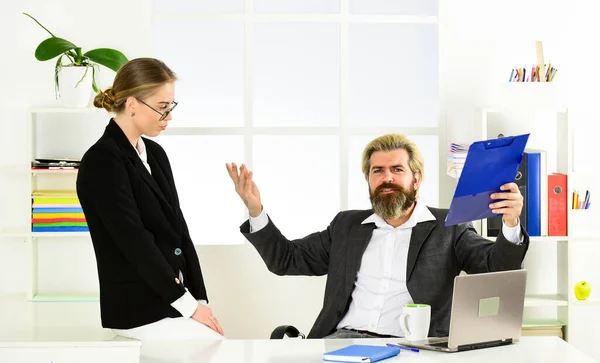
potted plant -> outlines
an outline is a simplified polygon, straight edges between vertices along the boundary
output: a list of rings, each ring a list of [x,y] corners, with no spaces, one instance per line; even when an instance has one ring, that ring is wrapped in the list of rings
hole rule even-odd
[[[55,91],[60,97],[66,107],[86,107],[90,100],[90,85],[94,92],[99,92],[95,77],[98,66],[102,65],[116,72],[123,65],[128,61],[127,57],[120,51],[108,48],[98,48],[82,53],[82,48],[65,39],[57,37],[32,16],[26,13],[22,13],[33,20],[52,36],[40,42],[35,51],[35,57],[40,61],[46,61],[58,57],[55,67]],[[69,60],[64,65],[63,60]]]

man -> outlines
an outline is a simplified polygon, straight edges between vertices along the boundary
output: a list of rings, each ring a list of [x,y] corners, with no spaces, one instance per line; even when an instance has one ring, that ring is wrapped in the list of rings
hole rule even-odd
[[[369,186],[372,210],[352,210],[338,213],[327,229],[293,241],[286,239],[263,210],[258,189],[252,178],[252,173],[243,164],[238,171],[236,164],[226,165],[237,192],[249,210],[250,219],[241,226],[241,232],[257,249],[270,271],[279,275],[328,275],[323,307],[308,337],[324,338],[403,337],[399,322],[403,305],[414,302],[432,305],[429,336],[448,336],[454,277],[462,271],[474,273],[519,269],[526,253],[529,238],[518,220],[524,201],[516,184],[511,183],[501,186],[502,192],[493,193],[491,198],[497,200],[489,206],[496,213],[503,216],[503,229],[494,243],[478,235],[470,223],[444,227],[447,210],[427,207],[417,199],[424,169],[422,157],[415,144],[402,135],[392,134],[379,137],[369,143],[363,153],[363,172]]]

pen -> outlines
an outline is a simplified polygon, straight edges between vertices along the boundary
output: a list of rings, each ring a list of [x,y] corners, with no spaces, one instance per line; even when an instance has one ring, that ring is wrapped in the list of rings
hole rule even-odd
[[[399,347],[400,349],[407,350],[414,352],[418,352],[421,351],[417,348],[409,347],[401,345],[397,343],[388,343],[385,345],[393,347]]]

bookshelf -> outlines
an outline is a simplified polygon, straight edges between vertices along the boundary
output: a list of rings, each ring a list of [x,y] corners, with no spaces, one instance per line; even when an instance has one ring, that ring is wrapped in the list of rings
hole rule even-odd
[[[99,302],[99,293],[88,293],[70,294],[66,293],[42,294],[37,294],[37,293],[32,296],[30,300],[34,302]]]
[[[557,294],[531,294],[526,296],[524,306],[527,307],[550,307],[567,306],[568,302],[566,298],[561,295]]]
[[[51,174],[62,175],[77,174],[78,170],[76,169],[71,169],[53,170],[43,169],[39,169],[37,170],[30,170],[30,171],[33,176],[41,174]]]
[[[590,190],[594,196],[600,193],[600,176],[596,173],[585,170],[586,165],[582,165],[575,169],[574,156],[577,151],[574,135],[574,124],[569,118],[569,111],[565,108],[550,108],[546,105],[501,108],[484,108],[476,111],[477,133],[481,139],[495,138],[502,134],[507,136],[530,133],[527,149],[546,150],[546,174],[559,173],[567,175],[567,236],[538,236],[530,238],[530,247],[523,265],[528,271],[528,277],[523,326],[533,335],[538,327],[542,332],[545,326],[561,327],[564,334],[563,338],[578,348],[593,356],[600,356],[600,347],[589,339],[589,336],[600,336],[600,266],[593,256],[600,256],[600,233],[596,226],[600,218],[600,213],[593,206],[589,209],[572,209],[573,190]],[[592,293],[588,300],[582,301],[577,300],[574,295],[574,285],[583,279],[592,285]],[[483,219],[478,226],[482,236],[487,237],[487,223]],[[541,190],[542,207],[547,199],[547,190]]]
[[[0,166],[0,176],[10,178],[25,182],[22,188],[15,189],[15,193],[11,197],[17,204],[10,223],[0,230],[0,237],[21,240],[26,246],[26,262],[28,266],[27,289],[27,300],[33,302],[99,302],[99,297],[96,267],[89,232],[32,232],[31,217],[32,193],[37,190],[74,190],[78,169],[31,169],[30,162],[38,157],[63,157],[79,159],[83,154],[99,137],[103,131],[109,117],[108,113],[103,110],[94,108],[76,108],[42,107],[29,109],[26,132],[27,148],[27,157],[22,163]]]
[[[87,238],[91,237],[88,232],[33,232],[29,229],[23,228],[4,228],[0,230],[0,236],[10,238],[21,238],[25,239],[30,238],[80,238],[82,237]]]

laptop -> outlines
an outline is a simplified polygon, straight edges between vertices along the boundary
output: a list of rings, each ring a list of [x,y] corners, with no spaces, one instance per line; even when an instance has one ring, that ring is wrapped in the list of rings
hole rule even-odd
[[[525,269],[507,271],[456,276],[454,282],[454,288],[451,313],[449,336],[432,338],[420,341],[402,341],[400,345],[445,352],[454,352],[506,345],[516,342],[520,339],[523,315],[527,273]]]

